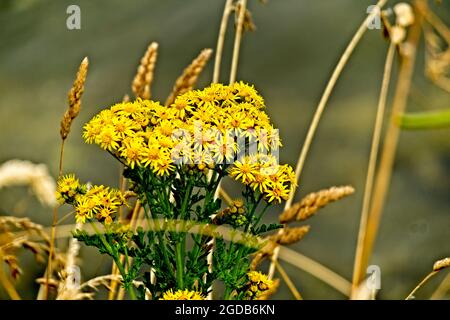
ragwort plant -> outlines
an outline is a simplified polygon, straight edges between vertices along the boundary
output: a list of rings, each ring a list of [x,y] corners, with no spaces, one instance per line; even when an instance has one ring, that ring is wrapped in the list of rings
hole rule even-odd
[[[291,166],[278,164],[277,156],[281,141],[265,110],[264,100],[253,87],[240,81],[230,85],[213,84],[202,90],[192,90],[178,96],[172,104],[163,107],[159,102],[140,99],[118,103],[102,111],[85,125],[83,136],[86,143],[96,144],[124,165],[124,175],[131,183],[130,191],[122,192],[108,187],[82,184],[74,175],[65,175],[58,181],[57,196],[60,202],[74,206],[77,222],[90,223],[95,231],[93,235],[84,230],[76,230],[73,235],[87,245],[98,248],[99,252],[112,257],[123,279],[123,285],[132,298],[144,298],[147,289],[154,299],[203,299],[212,291],[214,281],[223,283],[224,289],[219,296],[225,299],[258,299],[268,293],[274,284],[266,275],[250,269],[250,256],[261,247],[256,236],[282,226],[278,224],[264,225],[261,220],[268,207],[286,200],[296,187],[295,175]],[[127,197],[135,194],[144,210],[144,224],[133,230],[129,223],[118,219],[118,209],[127,203]],[[222,208],[221,200],[215,197],[221,180],[227,176],[244,184],[243,199],[235,199],[229,207]],[[219,226],[227,226],[231,231],[231,241],[226,241],[221,233],[215,229]],[[135,293],[133,281],[143,281]]]

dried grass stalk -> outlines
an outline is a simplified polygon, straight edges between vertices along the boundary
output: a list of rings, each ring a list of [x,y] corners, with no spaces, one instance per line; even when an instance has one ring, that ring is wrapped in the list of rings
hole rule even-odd
[[[64,269],[64,281],[61,281],[58,289],[57,300],[68,300],[64,298],[67,296],[75,296],[78,294],[84,295],[80,291],[80,284],[76,282],[79,275],[75,274],[79,269],[76,263],[76,260],[79,253],[80,248],[80,244],[76,238],[72,238],[70,241],[69,246],[66,257],[66,265]],[[76,229],[81,229],[83,225],[77,222]],[[90,298],[87,295],[86,298]]]
[[[21,218],[9,216],[0,216],[0,234],[17,230],[26,232],[27,234],[32,235],[33,231],[35,233],[42,239],[47,243],[49,242],[49,238],[47,234],[46,234],[42,225],[33,222],[27,218]],[[20,237],[16,237],[17,240]]]
[[[27,218],[20,218],[8,216],[2,216],[0,219],[0,262],[2,261],[8,265],[12,278],[17,279],[22,272],[17,257],[19,249],[27,250],[33,253],[38,262],[45,262],[44,256],[48,251],[49,245],[48,247],[49,240],[47,235],[43,230],[42,226],[34,223]],[[32,236],[37,236],[39,240],[44,240],[44,243],[31,240]],[[22,233],[22,236],[17,236],[18,231]]]
[[[283,233],[279,233],[268,237],[267,241],[265,244],[255,255],[250,266],[251,270],[255,270],[260,263],[265,259],[271,257],[275,249],[279,245],[289,245],[295,243],[299,241],[309,232],[310,226],[301,226],[292,228],[285,227]]]
[[[80,65],[77,75],[72,87],[69,92],[68,97],[69,108],[66,111],[61,122],[60,133],[62,140],[66,139],[70,131],[71,124],[78,115],[80,111],[81,105],[81,97],[84,91],[84,86],[87,74],[89,61],[87,57],[85,57]]]
[[[189,66],[185,68],[182,74],[176,81],[171,93],[167,99],[164,105],[168,106],[172,104],[177,96],[186,92],[193,89],[198,79],[198,78],[212,54],[212,49],[204,49],[192,62]]]
[[[251,12],[247,9],[245,9],[244,15],[242,28],[244,33],[247,32],[253,32],[256,30],[256,26],[253,19]],[[235,17],[235,26],[237,29],[238,24],[240,11],[242,7],[241,3],[236,4]]]
[[[52,207],[56,205],[56,200],[54,195],[56,187],[55,181],[50,175],[47,168],[44,164],[34,164],[28,161],[16,160],[10,160],[0,166],[0,188],[20,185],[21,186],[25,185],[29,186],[40,202],[45,205]]]
[[[271,257],[275,249],[278,245],[277,243],[271,240],[268,240],[266,244],[256,253],[251,263],[250,268],[252,270],[256,270],[257,266],[266,258]]]
[[[150,99],[151,95],[151,85],[153,81],[154,75],[154,71],[157,59],[158,53],[158,45],[156,42],[152,42],[148,47],[144,55],[141,60],[139,65],[134,79],[132,83],[132,90],[136,98]]]
[[[339,200],[345,197],[354,193],[354,188],[350,186],[340,186],[338,187],[333,187],[308,194],[302,200],[286,210],[279,216],[280,223],[287,223],[295,220],[298,221],[304,221],[312,216],[321,208],[332,202]]]
[[[87,299],[92,300],[94,297],[95,292],[86,292],[82,290],[92,289],[97,292],[101,286],[105,287],[106,289],[110,290],[110,282],[122,282],[122,275],[113,275],[109,274],[93,278],[83,283],[79,286],[78,290],[74,291],[67,291],[57,299],[60,300],[83,300]],[[136,288],[144,284],[139,281],[133,281],[133,284]],[[146,288],[146,299],[149,300],[151,299],[151,295],[150,291]]]

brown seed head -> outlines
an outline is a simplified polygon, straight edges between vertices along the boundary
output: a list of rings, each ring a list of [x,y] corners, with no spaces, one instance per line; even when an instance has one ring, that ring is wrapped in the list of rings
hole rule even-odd
[[[354,193],[354,188],[350,186],[341,186],[339,187],[333,187],[309,194],[306,196],[299,202],[295,204],[290,208],[286,210],[280,215],[279,219],[281,223],[287,223],[295,220],[300,221],[306,220],[316,213],[319,209],[325,206],[330,203],[338,200]]]
[[[84,87],[88,69],[89,62],[86,56],[81,63],[77,73],[76,78],[68,94],[68,102],[69,106],[65,113],[61,122],[60,129],[60,134],[62,139],[65,140],[67,137],[70,131],[71,124],[78,115],[80,111],[81,105],[81,97],[84,91]]]
[[[204,49],[191,63],[188,67],[185,68],[182,74],[176,81],[171,93],[167,99],[165,105],[168,106],[172,104],[177,96],[186,92],[192,89],[195,85],[198,79],[198,78],[212,54],[212,49]]]
[[[148,47],[144,55],[141,60],[139,65],[134,79],[132,83],[132,90],[136,98],[150,99],[151,95],[151,85],[153,81],[154,75],[154,71],[157,59],[158,51],[158,45],[156,42],[152,42]]]
[[[308,226],[303,226],[291,228],[287,227],[284,228],[284,232],[282,233],[271,236],[271,240],[278,244],[283,245],[289,245],[295,243],[299,241],[309,232],[310,226],[306,225]]]
[[[435,262],[433,266],[433,271],[439,271],[448,267],[450,267],[450,257],[448,257],[443,259],[442,259]]]

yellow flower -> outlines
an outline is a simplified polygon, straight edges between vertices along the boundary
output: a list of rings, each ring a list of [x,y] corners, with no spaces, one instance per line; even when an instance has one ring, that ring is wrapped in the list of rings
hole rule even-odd
[[[257,190],[261,193],[266,192],[268,188],[269,184],[269,181],[268,176],[262,173],[257,173],[256,172],[255,177],[254,181],[249,185],[254,189],[252,190]]]
[[[131,136],[136,133],[132,130],[138,130],[141,128],[137,124],[127,117],[121,116],[115,116],[112,120],[112,122],[115,134],[119,137],[123,139],[126,136]]]
[[[251,183],[255,180],[255,175],[257,172],[257,167],[255,163],[251,163],[247,157],[240,161],[235,161],[232,168],[229,171],[230,176],[236,180],[240,181],[245,184],[247,185]]]
[[[250,271],[247,275],[249,280],[247,284],[247,289],[245,294],[248,299],[253,300],[259,298],[273,288],[274,284],[273,280],[269,280],[268,276],[258,271]]]
[[[265,196],[266,198],[269,203],[275,200],[275,202],[279,203],[283,200],[287,200],[289,196],[290,190],[290,188],[286,187],[284,184],[280,183],[274,183],[272,182],[268,184],[268,186],[265,191]]]
[[[102,128],[96,118],[94,118],[94,119],[87,123],[86,123],[84,127],[83,138],[85,142],[89,144],[94,143],[97,137],[100,133]]]
[[[244,83],[242,81],[240,82],[236,82],[230,86],[232,91],[234,92],[236,96],[245,102],[250,102],[258,108],[263,108],[264,106],[264,101],[263,99],[258,93],[254,87]]]
[[[132,139],[128,140],[124,140],[123,143],[122,147],[119,149],[121,157],[125,159],[127,165],[133,170],[137,163],[138,165],[144,150],[145,150],[141,139]]]
[[[75,204],[76,222],[79,223],[85,223],[86,219],[90,219],[93,217],[94,209],[96,205],[94,201],[90,198],[87,196],[79,196]]]
[[[140,101],[135,101],[133,102],[127,102],[119,103],[115,105],[111,108],[112,112],[114,112],[118,115],[122,115],[129,116],[142,110],[141,109]]]
[[[229,163],[233,160],[239,149],[237,143],[232,138],[219,135],[217,139],[211,147],[212,155],[213,153],[213,159],[218,163],[222,163],[226,162]]]
[[[158,126],[154,128],[154,131],[164,136],[170,137],[172,135],[176,128],[173,121],[169,120],[161,120],[158,125]]]
[[[143,148],[142,154],[141,163],[146,167],[152,164],[152,162],[158,161],[163,156],[161,151],[158,145],[154,144],[150,144],[152,145],[148,145],[148,147]]]
[[[105,109],[100,112],[97,117],[98,124],[101,126],[104,126],[112,124],[112,118],[114,117],[114,113],[110,110],[109,109]]]
[[[75,176],[74,174],[68,174],[58,179],[56,191],[56,196],[57,200],[61,203],[70,202],[74,200],[77,194],[82,193],[84,188],[83,187]]]
[[[97,137],[96,139],[96,143],[99,144],[102,149],[111,151],[115,150],[119,148],[119,144],[118,141],[120,140],[112,125],[108,125],[102,129],[100,133]]]
[[[170,106],[176,110],[176,114],[180,119],[184,119],[186,115],[187,112],[191,112],[193,108],[190,104],[190,100],[188,96],[186,95],[182,95],[177,97],[175,101],[175,102]]]
[[[201,292],[186,290],[188,289],[182,290],[178,290],[174,292],[171,288],[170,290],[164,292],[162,298],[159,299],[162,300],[206,300],[206,297],[202,295],[202,293]]]
[[[172,160],[168,156],[160,159],[158,161],[152,162],[152,168],[154,173],[155,173],[159,176],[169,175],[170,173],[171,172],[175,170],[175,168],[172,164]]]

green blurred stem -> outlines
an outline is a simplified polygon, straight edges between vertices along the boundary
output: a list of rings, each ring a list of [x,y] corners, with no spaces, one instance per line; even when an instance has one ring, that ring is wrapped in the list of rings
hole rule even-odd
[[[441,128],[450,128],[450,108],[445,110],[433,111],[428,112],[412,113],[408,113],[400,115],[397,120],[398,125],[403,129],[408,130],[434,129]]]
[[[180,289],[184,289],[184,276],[185,262],[186,240],[186,233],[181,230],[179,239],[176,245],[176,270],[177,284]],[[181,206],[180,217],[183,221],[184,220],[189,217],[188,211],[189,203],[193,188],[192,182],[190,179],[187,184],[185,195]],[[184,230],[185,226],[183,223],[182,227]]]
[[[118,268],[123,280],[125,281],[126,277],[126,272],[123,265],[120,260],[119,256],[115,250],[113,250],[113,249],[107,241],[104,235],[98,229],[95,224],[95,223],[91,222],[91,225],[94,230],[99,237],[103,244],[110,254],[115,262]],[[137,298],[132,285],[126,284],[126,286],[132,300],[136,300]]]

